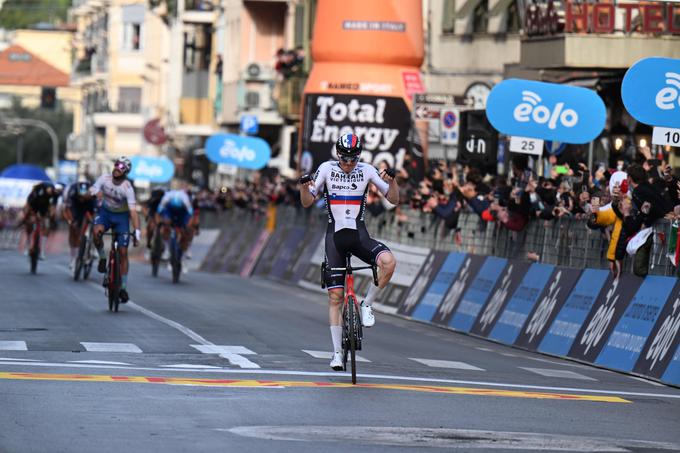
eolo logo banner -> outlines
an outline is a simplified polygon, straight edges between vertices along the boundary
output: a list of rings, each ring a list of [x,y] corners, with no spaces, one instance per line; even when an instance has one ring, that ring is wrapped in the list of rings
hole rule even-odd
[[[653,57],[643,59],[634,64],[625,74],[622,84],[622,99],[625,107],[632,116],[645,124],[673,128],[680,128],[680,60],[674,59]]]
[[[603,101],[595,92],[584,88],[518,79],[507,79],[495,86],[488,97],[486,114],[490,122],[497,130],[506,135],[526,137],[570,143],[586,143],[597,137],[604,127],[606,119],[606,111]]]

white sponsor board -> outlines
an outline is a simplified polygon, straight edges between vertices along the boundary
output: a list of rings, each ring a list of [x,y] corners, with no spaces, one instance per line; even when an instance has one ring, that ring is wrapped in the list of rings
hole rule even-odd
[[[510,151],[513,152],[534,155],[538,156],[542,155],[544,144],[544,140],[540,139],[516,136],[511,136],[510,141]]]

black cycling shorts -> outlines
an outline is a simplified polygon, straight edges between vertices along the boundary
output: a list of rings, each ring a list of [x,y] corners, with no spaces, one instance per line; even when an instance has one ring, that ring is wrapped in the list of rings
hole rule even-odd
[[[327,267],[325,283],[327,289],[340,288],[344,287],[345,272],[341,271],[331,271],[330,268],[344,268],[346,265],[346,254],[350,253],[368,264],[373,265],[377,263],[378,256],[382,253],[391,250],[384,244],[371,238],[370,237],[364,225],[358,223],[357,230],[349,229],[343,229],[334,233],[333,225],[329,225],[325,239],[326,268]]]

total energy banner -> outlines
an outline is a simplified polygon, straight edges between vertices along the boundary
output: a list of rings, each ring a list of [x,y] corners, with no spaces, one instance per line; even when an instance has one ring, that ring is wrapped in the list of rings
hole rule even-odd
[[[411,112],[413,95],[424,91],[420,70],[424,54],[421,0],[347,0],[340,2],[319,2],[316,13],[312,54],[314,64],[303,93],[302,129],[298,159],[298,166],[302,172],[312,172],[323,162],[334,157],[334,145],[340,135],[352,132],[362,139],[364,146],[362,160],[377,166],[385,162],[391,167],[413,166],[417,169],[425,168],[422,148],[411,145]]]

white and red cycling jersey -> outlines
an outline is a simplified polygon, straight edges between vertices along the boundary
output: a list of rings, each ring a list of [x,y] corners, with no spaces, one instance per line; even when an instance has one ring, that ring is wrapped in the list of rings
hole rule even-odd
[[[389,189],[389,184],[381,178],[376,168],[369,164],[361,162],[357,163],[356,167],[349,173],[344,172],[337,161],[328,161],[321,164],[314,175],[314,185],[309,190],[315,197],[323,190],[329,218],[329,223],[333,225],[336,232],[345,228],[357,230],[357,223],[363,224],[367,193],[369,183],[373,183],[379,191],[386,195]]]

